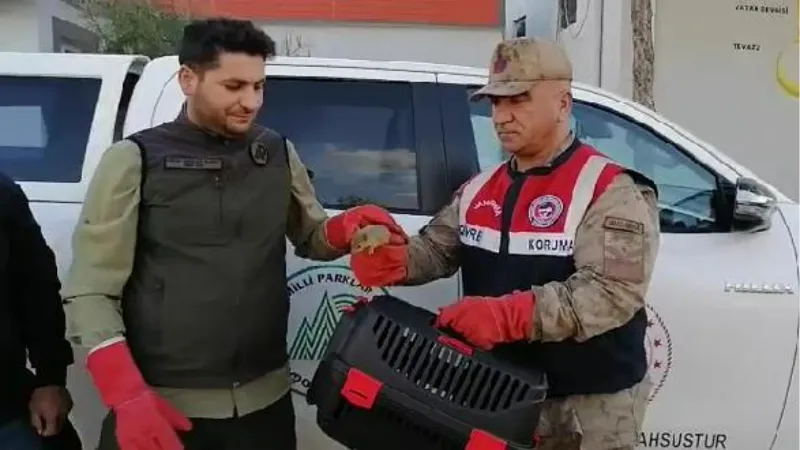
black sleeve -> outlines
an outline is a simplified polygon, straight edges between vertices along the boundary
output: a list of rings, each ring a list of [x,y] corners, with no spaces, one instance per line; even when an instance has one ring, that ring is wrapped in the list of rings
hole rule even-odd
[[[20,324],[29,359],[36,372],[36,386],[54,385],[65,386],[67,368],[73,361],[72,349],[65,337],[65,316],[60,297],[60,286],[54,254],[47,244],[37,223],[30,209],[28,199],[20,187],[12,182],[0,180],[1,187],[7,194],[5,204],[8,208],[3,215],[6,219],[6,231],[9,235],[11,283],[12,300],[21,316]]]

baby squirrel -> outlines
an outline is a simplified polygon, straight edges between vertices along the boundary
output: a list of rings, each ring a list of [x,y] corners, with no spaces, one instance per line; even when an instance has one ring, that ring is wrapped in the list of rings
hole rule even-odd
[[[367,225],[356,232],[351,241],[351,251],[352,253],[367,251],[368,254],[373,254],[376,248],[389,243],[391,235],[389,229],[382,225]]]

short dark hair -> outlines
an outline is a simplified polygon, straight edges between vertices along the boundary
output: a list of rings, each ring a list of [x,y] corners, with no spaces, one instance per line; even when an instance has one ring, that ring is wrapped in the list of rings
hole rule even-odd
[[[275,43],[265,32],[254,25],[251,21],[223,18],[213,18],[194,21],[184,27],[179,53],[179,64],[199,69],[211,68],[217,64],[220,53],[244,53],[251,56],[259,56],[266,60],[275,56]]]

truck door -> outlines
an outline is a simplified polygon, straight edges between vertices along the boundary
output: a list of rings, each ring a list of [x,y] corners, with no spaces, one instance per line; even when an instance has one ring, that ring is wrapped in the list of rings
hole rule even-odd
[[[134,56],[111,56],[37,53],[15,54],[5,53],[0,59],[0,170],[20,184],[31,202],[30,206],[48,244],[55,254],[59,275],[64,275],[72,259],[71,238],[89,182],[102,152],[118,137],[115,132],[125,113],[124,100],[129,97],[135,80],[146,62],[146,58]],[[86,355],[84,349],[75,348],[75,363],[69,368],[68,386],[76,403],[70,418],[88,447],[96,441],[105,410],[83,364]]]
[[[662,241],[648,297],[649,325],[646,344],[651,377],[655,383],[648,412],[639,441],[639,448],[698,448],[743,450],[770,447],[786,396],[797,339],[798,320],[797,289],[797,265],[790,236],[780,214],[774,214],[771,228],[762,232],[731,232],[729,210],[721,190],[731,188],[725,169],[705,162],[701,150],[659,121],[608,97],[574,90],[573,127],[578,137],[622,164],[633,168],[652,178],[659,186]],[[485,81],[477,77],[439,76],[446,137],[459,140],[466,145],[447,147],[448,161],[456,179],[463,179],[469,173],[489,167],[505,158],[493,132],[490,104],[467,102],[467,93]],[[750,285],[787,286],[779,293],[760,293]]]
[[[373,203],[388,209],[409,235],[415,234],[448,197],[444,158],[433,74],[329,67],[309,67],[276,65],[267,67],[268,76],[265,91],[265,104],[258,118],[259,122],[285,135],[295,146],[310,174],[318,197],[331,216],[358,204]],[[287,342],[290,358],[297,416],[299,447],[305,450],[327,450],[343,448],[322,434],[315,422],[315,410],[306,405],[304,395],[343,308],[355,301],[357,296],[390,292],[412,303],[432,309],[457,299],[456,279],[441,280],[421,287],[370,290],[359,285],[352,275],[347,257],[331,262],[321,263],[295,257],[290,244],[287,253],[288,284],[292,305]],[[175,99],[167,103],[160,101],[153,116],[165,120],[176,115],[180,106],[180,95],[174,80],[170,80],[160,97]]]

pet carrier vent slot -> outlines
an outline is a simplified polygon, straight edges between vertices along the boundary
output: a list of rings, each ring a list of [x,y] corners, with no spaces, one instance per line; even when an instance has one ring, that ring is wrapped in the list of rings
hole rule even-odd
[[[420,388],[431,394],[468,408],[493,411],[508,409],[511,405],[524,399],[528,392],[528,386],[516,379],[474,362],[457,351],[429,339],[404,326],[399,325],[379,314],[372,328],[381,357],[390,367]]]

